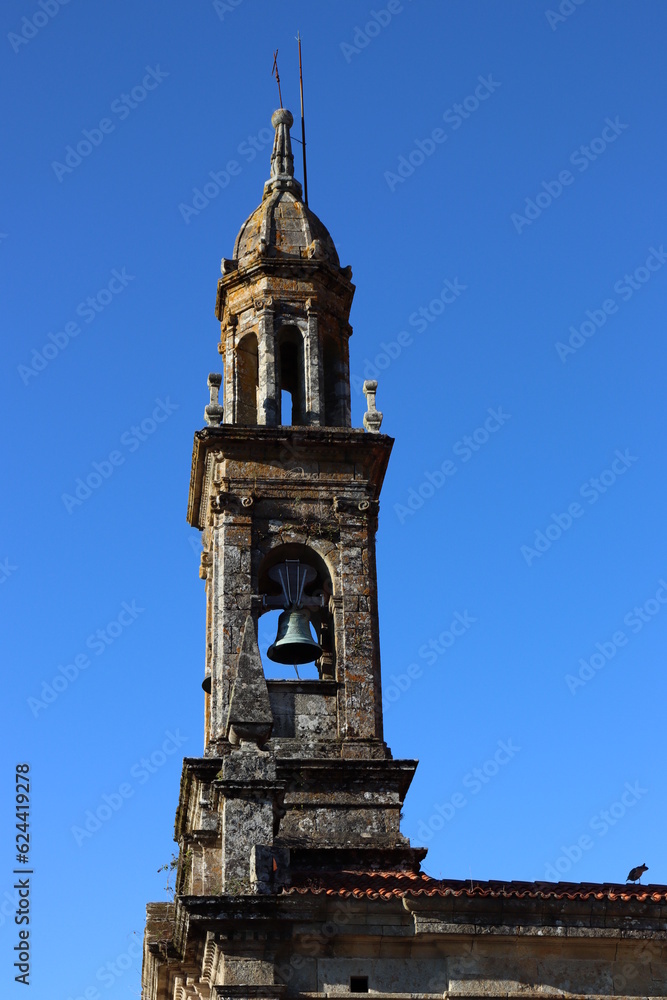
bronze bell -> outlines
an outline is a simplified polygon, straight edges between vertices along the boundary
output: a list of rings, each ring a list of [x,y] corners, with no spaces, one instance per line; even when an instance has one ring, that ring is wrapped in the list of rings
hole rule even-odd
[[[308,612],[303,609],[290,608],[280,613],[276,640],[267,651],[267,655],[272,661],[283,664],[292,665],[305,664],[316,660],[322,655],[322,648],[312,637],[310,629],[310,620]]]

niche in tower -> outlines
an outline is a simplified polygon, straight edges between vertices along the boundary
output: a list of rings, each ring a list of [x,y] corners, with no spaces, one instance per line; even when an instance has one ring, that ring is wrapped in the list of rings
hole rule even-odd
[[[280,407],[280,425],[301,425],[305,423],[305,385],[303,347],[303,338],[301,332],[295,326],[286,326],[279,331],[277,341],[277,384]]]
[[[249,333],[242,338],[237,347],[236,352],[237,378],[236,394],[237,400],[237,410],[236,421],[242,425],[257,425],[258,365],[258,348],[257,337],[255,333]]]
[[[325,336],[323,343],[324,411],[324,426],[339,427],[345,426],[345,370],[339,345],[332,336]]]
[[[258,576],[259,594],[275,597],[281,593],[281,588],[269,575],[269,570],[276,566],[289,560],[295,560],[314,569],[317,575],[311,584],[307,585],[304,592],[310,597],[324,596],[322,607],[308,607],[313,632],[323,651],[321,657],[314,663],[320,680],[334,680],[336,673],[336,660],[333,617],[329,609],[329,599],[333,592],[331,577],[326,562],[312,547],[297,543],[287,543],[275,547],[266,554],[260,565]],[[272,640],[275,636],[278,616],[278,611],[271,613],[271,625],[260,631]],[[303,676],[307,676],[307,666],[299,668]],[[260,615],[267,614],[263,610]]]

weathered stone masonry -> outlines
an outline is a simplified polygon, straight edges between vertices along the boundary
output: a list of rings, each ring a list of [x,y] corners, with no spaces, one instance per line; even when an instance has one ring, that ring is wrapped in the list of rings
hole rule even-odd
[[[365,383],[368,406],[363,430],[350,427],[349,316],[354,288],[325,226],[304,204],[293,171],[289,111],[278,109],[272,119],[276,135],[262,201],[239,231],[232,258],[223,259],[216,306],[225,376],[211,374],[205,428],[195,434],[188,508],[188,521],[203,532],[201,575],[207,588],[204,756],[184,760],[175,831],[179,854],[175,901],[148,905],[141,995],[146,1000],[272,1000],[370,993],[385,997],[656,997],[667,995],[667,887],[473,881],[430,878],[420,870],[426,853],[400,833],[400,814],[417,762],[393,759],[383,737],[375,545],[380,493],[392,445],[375,404],[376,382]],[[257,643],[257,623],[279,591],[270,570],[292,559],[313,570],[305,592],[321,652],[316,680],[266,680]]]

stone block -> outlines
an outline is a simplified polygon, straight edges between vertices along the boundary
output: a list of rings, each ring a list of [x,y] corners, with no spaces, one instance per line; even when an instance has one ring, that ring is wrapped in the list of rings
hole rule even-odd
[[[444,995],[448,987],[447,961],[442,959],[421,959],[417,958],[403,959],[370,959],[359,956],[355,958],[319,958],[318,963],[318,991],[334,996],[350,994],[350,980],[352,976],[367,976],[369,993],[384,993],[413,996],[424,993]]]

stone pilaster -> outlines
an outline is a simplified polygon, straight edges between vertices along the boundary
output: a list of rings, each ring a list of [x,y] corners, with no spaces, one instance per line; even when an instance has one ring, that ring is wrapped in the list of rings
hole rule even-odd
[[[323,380],[321,350],[318,328],[318,316],[316,310],[310,306],[310,300],[307,304],[307,331],[304,337],[305,410],[305,424],[311,426],[323,424]]]
[[[276,349],[274,333],[274,309],[267,304],[263,303],[258,306],[258,347],[259,383],[257,421],[259,425],[274,426],[278,423],[278,408],[276,374],[276,360],[275,353]]]
[[[222,892],[236,895],[268,891],[270,883],[270,863],[267,858],[274,840],[274,817],[282,796],[282,786],[276,782],[275,758],[272,753],[260,751],[255,744],[245,743],[223,759],[222,780],[216,783],[222,799]]]
[[[213,561],[211,572],[210,598],[212,605],[207,641],[210,649],[212,688],[210,698],[210,742],[225,739],[231,691],[245,623],[252,604],[251,559],[252,519],[238,499],[220,491],[212,500],[214,523],[212,527]]]

